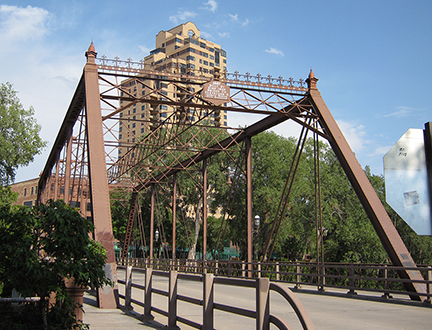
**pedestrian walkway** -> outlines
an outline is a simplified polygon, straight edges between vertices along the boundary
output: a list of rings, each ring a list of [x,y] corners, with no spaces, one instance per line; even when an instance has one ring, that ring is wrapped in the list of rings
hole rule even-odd
[[[306,309],[314,325],[316,330],[329,330],[350,328],[352,330],[384,330],[431,329],[432,306],[397,297],[392,299],[385,300],[376,296],[348,295],[342,292],[319,292],[315,290],[309,290],[305,287],[294,292]],[[143,308],[135,306],[137,312],[118,309],[98,309],[95,296],[86,292],[84,296],[84,323],[90,324],[90,330],[101,329],[111,330],[118,329],[136,330],[163,329],[167,322],[166,318],[156,313],[154,321],[143,321],[139,319]],[[243,317],[237,317],[232,314],[215,311],[215,328],[222,330],[249,330],[255,328],[255,320]],[[238,293],[240,289],[221,285],[217,289],[216,299],[223,303],[236,301],[240,307],[252,309],[254,305],[254,291],[248,295],[244,292]],[[270,306],[271,312],[285,320],[292,330],[301,330],[302,328],[290,306],[276,296],[272,298]],[[194,321],[199,322],[202,314],[193,309],[189,305],[185,307],[179,302],[179,315],[191,319],[195,316]],[[154,295],[153,304],[158,308],[167,308],[166,297]],[[193,294],[195,282],[191,283],[180,283],[179,289],[182,289],[183,284],[188,286],[183,288]],[[177,323],[182,330],[188,330],[192,328],[184,324]]]
[[[97,307],[96,297],[85,291],[84,298],[84,313],[83,320],[85,324],[89,324],[91,330],[95,330],[99,329],[108,330],[121,329],[134,330],[138,329],[143,330],[163,329],[163,325],[155,321],[141,321],[139,318],[140,315],[132,311],[130,312],[123,309],[101,309]]]

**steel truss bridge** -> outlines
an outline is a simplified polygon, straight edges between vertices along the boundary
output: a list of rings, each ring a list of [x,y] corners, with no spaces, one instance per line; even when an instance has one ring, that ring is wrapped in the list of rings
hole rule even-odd
[[[207,175],[207,162],[218,153],[225,153],[235,166],[228,170],[234,183],[241,176],[246,185],[247,264],[252,268],[253,223],[251,137],[284,122],[291,121],[301,126],[301,134],[295,157],[289,165],[291,169],[285,188],[281,193],[279,207],[263,256],[271,255],[280,224],[284,216],[300,155],[308,132],[315,141],[325,138],[333,149],[393,264],[401,268],[399,276],[410,281],[406,286],[410,292],[427,293],[420,273],[374,190],[327,107],[317,87],[317,79],[311,70],[308,79],[296,81],[266,76],[223,72],[222,76],[206,77],[197,72],[192,74],[173,69],[172,73],[156,71],[131,61],[110,60],[105,57],[98,58],[92,42],[86,54],[87,62],[45,166],[39,179],[38,202],[61,198],[66,202],[79,208],[83,216],[90,217],[95,225],[94,239],[102,244],[107,252],[106,274],[110,278],[116,280],[116,265],[109,193],[116,190],[126,193],[116,195],[118,200],[129,211],[125,250],[130,242],[134,220],[139,218],[141,202],[147,198],[150,202],[149,247],[153,251],[155,224],[156,190],[160,189],[172,193],[172,250],[176,250],[176,224],[179,195],[177,180],[183,174],[194,181],[200,197],[198,204],[202,213],[203,237],[202,245],[204,262],[207,255],[207,208],[208,193],[211,189]],[[137,104],[148,104],[154,109],[162,104],[174,110],[165,118],[154,119],[129,117],[123,119],[120,114]],[[210,124],[211,119],[218,118],[225,113],[240,113],[245,116],[258,115],[262,118],[245,128],[237,128]],[[115,288],[103,288],[98,291],[100,308],[115,308]],[[125,87],[125,81],[141,84],[146,92],[138,96]],[[177,93],[172,97],[162,94],[162,86],[171,86]],[[209,87],[222,86],[222,90],[211,96],[205,95]],[[129,127],[145,127],[147,134],[137,134]],[[321,205],[317,204],[317,228],[322,228],[320,216]],[[120,124],[123,130],[121,134],[129,134],[131,143],[120,139]],[[226,223],[229,206],[223,217]],[[319,186],[319,175],[314,184]],[[317,165],[319,160],[317,149]]]

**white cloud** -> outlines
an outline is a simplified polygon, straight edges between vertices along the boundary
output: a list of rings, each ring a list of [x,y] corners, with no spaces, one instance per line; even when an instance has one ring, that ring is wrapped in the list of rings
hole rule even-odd
[[[238,19],[238,14],[232,15],[234,14],[228,14],[228,15],[231,19],[232,21],[236,22],[240,22],[239,17]],[[240,24],[243,26],[244,26],[248,25],[250,21],[246,18],[243,23]]]
[[[186,21],[196,16],[197,14],[198,13],[188,11],[184,11],[182,12],[178,12],[177,15],[168,17],[170,18],[168,19],[176,24],[182,21]]]
[[[139,49],[144,53],[146,54],[150,53],[151,49],[145,46],[138,45]]]
[[[337,120],[337,123],[349,145],[354,152],[357,153],[363,150],[365,146],[364,145],[366,141],[364,138],[366,136],[366,132],[364,130],[365,127],[362,125],[354,125],[346,121],[341,120]]]
[[[393,147],[391,146],[382,146],[375,148],[375,149],[373,153],[366,155],[369,157],[379,156],[383,156]]]
[[[228,14],[230,18],[234,21],[238,21],[238,14],[232,15],[233,14]]]
[[[208,10],[209,10],[214,13],[216,10],[218,6],[218,5],[217,1],[213,0],[209,0],[207,3],[203,3],[209,7],[204,8]]]
[[[218,35],[223,38],[231,36],[230,35],[230,33],[228,32],[222,32],[224,33],[219,32]]]
[[[284,53],[282,51],[271,47],[272,48],[268,49],[264,50],[268,53],[279,55],[284,56]]]
[[[396,110],[388,114],[381,116],[384,117],[394,117],[399,118],[408,117],[413,111],[417,111],[417,109],[412,108],[408,107],[400,106],[396,108]]]
[[[28,6],[25,8],[15,6],[1,5],[0,8],[0,33],[2,36],[2,44],[6,41],[18,42],[41,37],[48,33],[47,25],[51,15],[45,9]]]
[[[212,35],[209,33],[204,31],[200,31],[202,32],[200,33],[202,38],[209,40],[210,40],[214,39]]]

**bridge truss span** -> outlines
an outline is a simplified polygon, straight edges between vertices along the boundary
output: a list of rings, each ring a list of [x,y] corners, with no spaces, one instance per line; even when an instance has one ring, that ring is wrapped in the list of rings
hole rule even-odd
[[[413,261],[317,89],[317,79],[311,70],[308,79],[296,81],[278,77],[222,72],[209,76],[174,66],[168,71],[159,71],[144,66],[143,62],[121,61],[117,59],[97,58],[93,43],[86,53],[87,63],[39,181],[38,198],[40,202],[60,198],[79,208],[81,213],[92,220],[96,227],[94,237],[108,251],[107,270],[109,277],[115,279],[115,261],[111,206],[116,203],[116,210],[123,209],[128,219],[124,248],[126,253],[133,234],[134,222],[140,228],[142,245],[149,245],[149,251],[153,251],[155,228],[162,237],[166,233],[154,217],[160,192],[171,196],[169,215],[172,219],[171,249],[176,252],[176,228],[181,212],[189,212],[190,217],[200,217],[202,224],[202,240],[203,259],[207,259],[207,236],[208,198],[215,186],[214,182],[208,182],[207,164],[217,158],[217,154],[224,154],[228,160],[222,165],[219,177],[232,182],[232,188],[237,180],[243,180],[246,188],[244,193],[246,201],[245,220],[248,264],[252,262],[252,181],[251,138],[288,120],[300,125],[305,139],[309,131],[317,139],[326,139],[333,149],[377,232],[394,265],[412,267]],[[274,220],[274,226],[265,250],[270,253],[278,232],[278,226],[284,217],[286,204],[292,184],[287,182],[288,189],[281,194],[279,218]],[[199,193],[193,209],[187,209],[185,199],[187,192],[180,189],[179,180],[189,180]],[[113,306],[114,291],[100,289],[101,308]],[[227,118],[231,116],[242,116],[248,124],[240,127],[229,127]],[[223,220],[218,241],[223,239],[230,208],[229,201],[221,214]],[[399,273],[402,277],[414,280],[421,279],[420,273],[411,270]],[[427,289],[415,282],[407,289],[419,292]],[[143,206],[149,209],[149,219],[143,219]],[[296,167],[291,163],[294,178]],[[233,187],[229,196],[237,193]]]

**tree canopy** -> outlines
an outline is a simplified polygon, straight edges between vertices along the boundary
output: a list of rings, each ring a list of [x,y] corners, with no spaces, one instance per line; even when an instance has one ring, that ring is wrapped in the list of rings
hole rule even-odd
[[[40,153],[42,149],[47,144],[39,137],[40,127],[34,117],[34,110],[31,106],[28,110],[25,110],[11,84],[7,82],[4,84],[0,84],[0,182],[2,186],[7,185],[13,182],[15,177],[16,171],[19,166],[25,166],[34,160],[34,156]]]
[[[314,177],[316,166],[314,153],[319,151],[320,167],[322,228],[324,252],[324,261],[333,262],[347,262],[380,263],[386,261],[388,257],[370,221],[331,147],[325,142],[319,142],[319,148],[315,148],[317,142],[310,138],[306,140],[294,179],[293,186],[274,244],[273,257],[290,260],[315,259],[321,246],[317,242],[317,233]],[[235,157],[230,157],[227,153],[221,152],[207,160],[208,182],[208,202],[209,208],[207,246],[208,252],[221,251],[223,244],[229,241],[240,249],[241,255],[244,259],[247,250],[246,219],[246,184],[244,168],[244,161],[235,163]],[[258,254],[262,253],[269,239],[283,191],[298,142],[295,138],[286,138],[269,131],[258,134],[252,138],[252,168],[253,214],[259,215],[261,220],[260,228],[254,228],[254,246]],[[182,172],[178,173],[177,247],[200,249],[201,238],[197,240],[202,220],[200,213],[202,193],[198,187],[202,179],[201,167],[197,167],[193,176]],[[432,262],[431,238],[418,236],[409,228],[385,202],[384,177],[371,174],[369,168],[365,168],[366,174],[397,228],[416,262]],[[155,226],[164,226],[164,242],[171,242],[172,214],[170,210],[172,194],[171,188],[165,189],[158,187]],[[126,214],[122,214],[120,222],[116,219],[117,224],[126,221]],[[149,212],[146,208],[144,219],[150,219]],[[141,205],[149,205],[149,200],[145,200]],[[241,146],[234,146],[239,150]]]
[[[13,287],[24,297],[30,297],[36,295],[40,297],[39,307],[40,311],[35,319],[30,320],[35,329],[44,328],[50,324],[56,329],[71,329],[69,322],[74,323],[73,310],[64,308],[65,303],[72,307],[70,298],[66,292],[65,279],[73,279],[77,285],[98,287],[112,283],[105,276],[104,268],[106,260],[106,253],[101,244],[94,241],[88,235],[94,228],[92,223],[80,215],[78,211],[61,201],[50,201],[45,204],[41,204],[31,209],[25,206],[6,206],[0,207],[0,283],[4,284],[3,294],[7,294]],[[51,293],[56,293],[56,306],[48,306],[48,301]],[[66,312],[60,322],[57,318],[61,312]],[[11,319],[12,324],[17,324],[23,320]],[[7,313],[8,318],[13,316]]]

